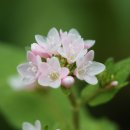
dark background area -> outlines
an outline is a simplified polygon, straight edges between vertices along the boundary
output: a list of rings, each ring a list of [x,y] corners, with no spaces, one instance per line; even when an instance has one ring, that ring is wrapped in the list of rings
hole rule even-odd
[[[3,43],[12,46],[16,46],[24,49],[25,46],[30,45],[30,43],[34,42],[34,34],[41,34],[46,35],[50,28],[55,27],[58,29],[68,30],[72,28],[76,28],[79,31],[83,38],[88,39],[96,39],[96,44],[94,48],[96,54],[95,59],[99,61],[103,62],[109,57],[114,57],[116,62],[117,61],[130,56],[130,0],[54,0],[56,1],[48,0],[0,0],[0,38],[1,44]],[[106,104],[98,106],[93,108],[89,107],[91,113],[97,117],[106,117],[118,123],[122,130],[130,130],[129,117],[130,119],[130,85],[126,86],[128,87],[122,89],[115,97],[114,99]],[[8,123],[4,114],[0,113],[0,130],[4,129],[5,130],[15,130]]]

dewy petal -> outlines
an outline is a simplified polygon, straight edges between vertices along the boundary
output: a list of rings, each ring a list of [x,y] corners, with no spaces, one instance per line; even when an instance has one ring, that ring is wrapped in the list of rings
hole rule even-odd
[[[92,61],[91,65],[87,67],[86,73],[89,75],[93,75],[91,76],[96,75],[100,73],[105,70],[105,65],[101,63],[93,61]]]
[[[35,127],[29,123],[28,122],[24,122],[26,123],[23,123],[23,130],[35,130]]]
[[[35,38],[38,44],[44,47],[46,47],[46,38],[40,35],[35,35]]]
[[[69,69],[65,67],[63,67],[62,66],[60,75],[61,79],[65,78],[69,73]]]
[[[84,78],[85,81],[90,84],[94,85],[98,83],[98,81],[96,77],[94,76],[86,75]]]
[[[91,48],[93,45],[94,47],[95,41],[96,40],[85,40],[84,43],[84,47],[87,49]]]
[[[49,86],[53,88],[59,88],[61,84],[61,79],[58,79],[58,80],[51,82],[50,82]]]

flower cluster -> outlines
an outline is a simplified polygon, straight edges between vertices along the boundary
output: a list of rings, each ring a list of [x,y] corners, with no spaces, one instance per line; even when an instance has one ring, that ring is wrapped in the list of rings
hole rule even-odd
[[[95,40],[84,40],[80,35],[77,30],[73,29],[72,29],[68,32],[64,32],[61,30],[58,32],[56,28],[52,28],[46,37],[39,35],[35,35],[36,43],[31,44],[31,48],[32,49],[27,52],[27,56],[28,62],[23,64],[18,65],[17,69],[22,78],[25,85],[29,85],[33,84],[37,82],[42,86],[56,88],[60,87],[61,85],[65,87],[71,87],[74,82],[76,77],[81,80],[85,80],[87,83],[92,84],[96,84],[98,81],[96,77],[96,75],[104,71],[105,67],[102,63],[97,62],[93,61],[94,57],[94,51],[92,50],[87,51],[95,44]]]

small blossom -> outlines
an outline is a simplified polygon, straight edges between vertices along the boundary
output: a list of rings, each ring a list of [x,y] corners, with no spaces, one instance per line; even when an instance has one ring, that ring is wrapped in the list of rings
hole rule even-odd
[[[62,79],[62,85],[67,88],[70,88],[74,83],[74,78],[72,76],[68,76]]]
[[[85,80],[87,83],[92,84],[92,85],[97,84],[98,80],[97,81],[96,75],[102,72],[103,70],[104,72],[105,66],[101,63],[93,61],[94,55],[94,51],[90,50],[92,51],[90,51],[83,57],[77,60],[76,63],[77,67],[75,71],[75,75],[76,75],[78,79],[83,80]]]
[[[39,120],[35,121],[34,127],[32,124],[31,124],[27,122],[23,123],[23,129],[21,130],[41,130],[41,124]]]
[[[41,58],[39,56],[35,56],[32,52],[28,52],[28,56],[27,54],[28,58],[28,62],[21,64],[17,66],[17,70],[21,77],[22,77],[23,83],[24,84],[29,85],[34,84],[38,77],[39,73],[39,69],[38,68],[41,61]]]
[[[71,63],[69,64],[73,63],[79,58],[85,55],[87,51],[87,49],[84,49],[84,42],[83,40],[77,31],[78,30],[72,29],[67,33],[68,32],[62,32],[62,31],[60,32],[61,36],[61,40],[62,46],[58,51],[60,54],[62,56],[67,59],[68,63]]]
[[[46,64],[45,62],[40,64],[40,68],[41,74],[38,80],[38,83],[43,86],[49,86],[53,88],[56,88],[60,87],[61,83],[61,80],[69,74],[69,69],[64,67],[61,67],[59,61],[56,57],[53,57],[49,59],[48,57]]]

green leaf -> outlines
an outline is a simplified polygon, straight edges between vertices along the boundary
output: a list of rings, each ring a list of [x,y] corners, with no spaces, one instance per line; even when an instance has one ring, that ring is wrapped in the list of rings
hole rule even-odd
[[[127,79],[130,74],[130,58],[128,58],[126,59],[121,61],[115,64],[115,68],[114,72],[116,80],[119,82],[119,87],[118,85],[119,89],[125,86],[123,85],[124,83]]]
[[[82,122],[82,123],[81,127],[82,125],[81,130],[119,130],[118,126],[114,123],[111,122],[104,118],[102,119],[94,119],[90,118],[92,119],[86,120],[84,119]]]
[[[99,84],[92,86],[94,85],[89,85],[83,89],[82,94],[82,99],[91,106],[94,106],[102,104],[107,102],[111,100],[116,94],[120,89],[128,84],[128,82],[126,82],[127,79],[130,74],[130,58],[128,58],[126,59],[121,61],[114,64],[113,60],[108,60],[106,63],[106,71],[105,71],[100,75],[98,76],[99,80]],[[105,88],[107,86],[113,81],[116,81],[114,80],[118,81],[118,85],[109,89]],[[112,74],[112,78],[111,76]],[[105,86],[102,86],[103,85]]]

